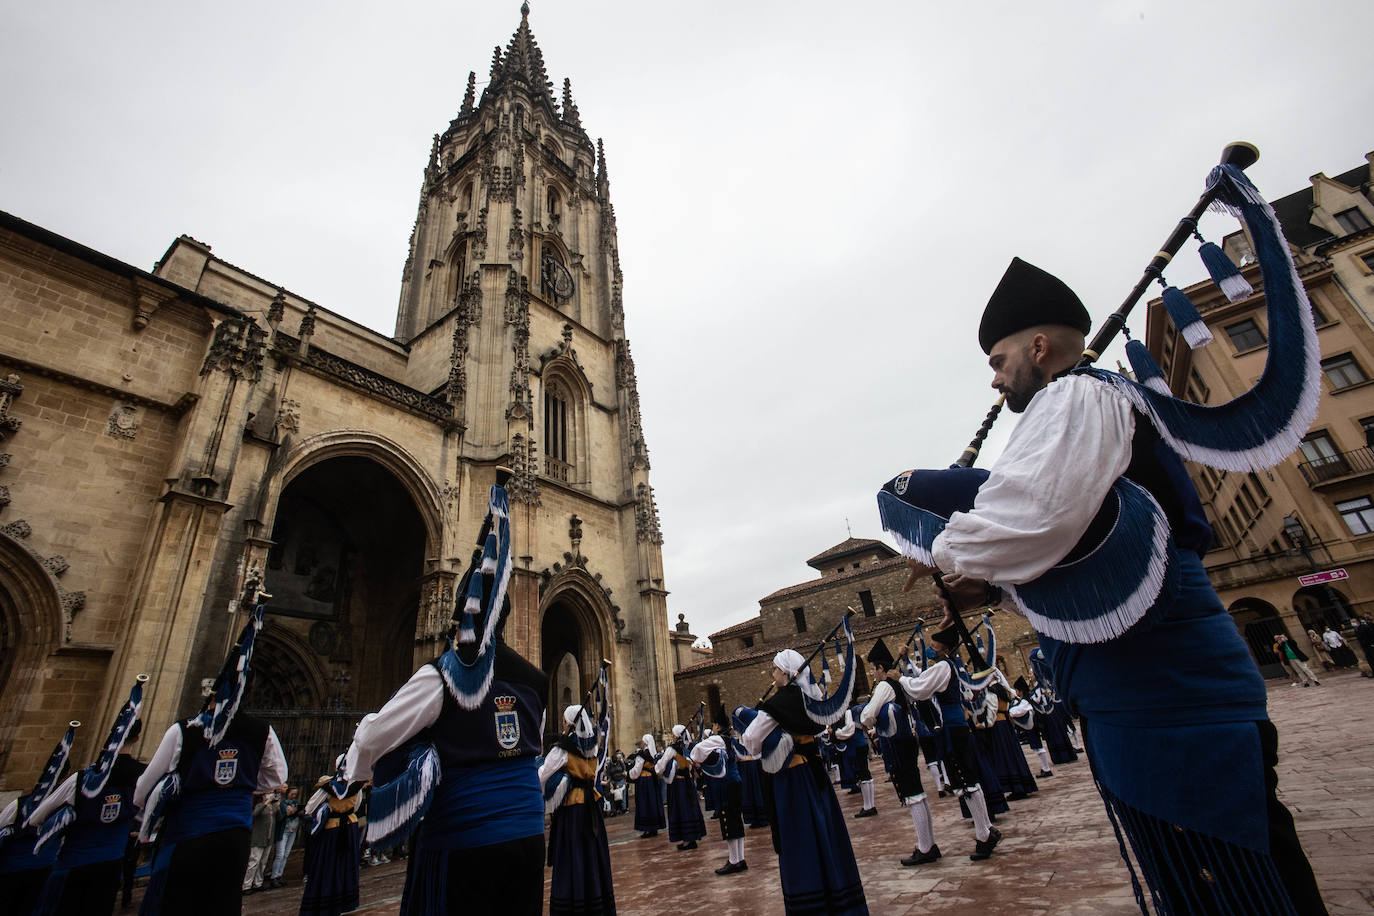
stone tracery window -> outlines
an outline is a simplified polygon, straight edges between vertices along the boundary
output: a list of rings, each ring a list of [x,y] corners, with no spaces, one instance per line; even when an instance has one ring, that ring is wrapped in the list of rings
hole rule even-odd
[[[572,460],[573,451],[570,446],[574,431],[573,399],[565,384],[559,378],[546,382],[544,398],[544,447],[546,476],[566,482],[570,481],[573,469]]]

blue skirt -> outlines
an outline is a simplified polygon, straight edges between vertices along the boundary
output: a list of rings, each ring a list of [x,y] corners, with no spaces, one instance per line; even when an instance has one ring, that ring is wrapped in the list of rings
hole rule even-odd
[[[740,760],[739,767],[742,785],[742,804],[741,811],[743,818],[749,827],[764,827],[768,825],[767,808],[763,795],[762,780],[762,766],[759,760]]]
[[[664,810],[663,800],[660,794],[657,776],[651,772],[635,780],[635,812],[634,829],[641,832],[650,832],[666,829],[667,825]]]
[[[1041,718],[1044,728],[1046,744],[1053,764],[1064,764],[1078,761],[1078,756],[1070,741],[1068,733],[1068,717],[1059,704],[1055,704],[1049,713]]]
[[[998,720],[991,729],[989,744],[991,762],[1003,789],[1010,794],[1029,794],[1037,791],[1038,787],[1015,735],[1011,731],[1013,727],[1007,720]]]
[[[140,906],[139,916],[160,916],[162,899],[166,884],[170,862],[175,848],[175,843],[159,841],[155,848],[154,855],[149,867],[149,876],[143,899]]]
[[[300,916],[334,916],[356,908],[359,902],[359,870],[361,839],[361,831],[358,823],[346,823],[331,829],[322,829],[308,839],[304,862],[305,872],[305,884],[300,907]]]
[[[817,760],[798,766],[789,766],[771,777],[777,824],[779,870],[786,913],[790,916],[839,916],[868,913],[861,881],[842,811],[828,777]]]
[[[706,836],[705,822],[699,802],[695,784],[691,777],[680,772],[668,788],[668,828],[670,841],[680,843],[696,841]]]
[[[720,796],[720,792],[716,780],[706,779],[702,786],[702,793],[704,800],[706,810],[713,812],[713,813],[721,810],[723,804]]]
[[[595,916],[601,914],[612,916],[616,913],[608,847],[601,809],[595,804],[562,805],[551,816],[548,845],[548,863],[552,869],[549,908],[549,916]]]

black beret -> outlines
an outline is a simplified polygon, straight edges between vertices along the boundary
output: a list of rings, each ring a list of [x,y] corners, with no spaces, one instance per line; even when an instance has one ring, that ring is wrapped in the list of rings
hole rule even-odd
[[[868,662],[878,665],[886,670],[894,669],[895,661],[890,651],[880,637],[866,656]]]
[[[943,629],[935,632],[931,636],[931,640],[939,643],[949,649],[953,649],[959,644],[959,633],[957,624],[953,624]]]
[[[1091,318],[1078,296],[1062,281],[1045,271],[1018,258],[1014,257],[988,302],[979,326],[979,343],[986,354],[1001,340],[1019,331],[1042,325],[1064,325],[1074,328],[1086,336],[1091,328]]]

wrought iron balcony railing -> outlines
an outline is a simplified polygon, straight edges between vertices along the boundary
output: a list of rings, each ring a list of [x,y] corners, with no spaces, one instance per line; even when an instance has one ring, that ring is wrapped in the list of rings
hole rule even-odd
[[[1374,473],[1374,450],[1368,447],[1358,449],[1302,462],[1299,466],[1300,470],[1309,486],[1315,487],[1335,480],[1368,473]]]

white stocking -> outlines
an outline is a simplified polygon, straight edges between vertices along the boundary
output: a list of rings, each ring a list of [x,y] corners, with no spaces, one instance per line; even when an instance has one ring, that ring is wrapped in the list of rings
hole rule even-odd
[[[970,811],[975,827],[975,834],[978,841],[982,842],[988,840],[991,823],[981,786],[975,786],[966,791],[963,797]]]
[[[908,805],[916,833],[918,850],[922,853],[928,852],[934,844],[932,819],[928,802],[923,795],[919,801],[913,801]]]
[[[1042,747],[1037,752],[1041,762],[1042,770],[1048,772],[1050,769],[1050,758],[1047,750]]]
[[[875,807],[875,791],[872,779],[861,781],[860,786],[864,809],[869,811]]]
[[[727,840],[729,864],[736,864],[744,860],[744,838],[735,838]]]

